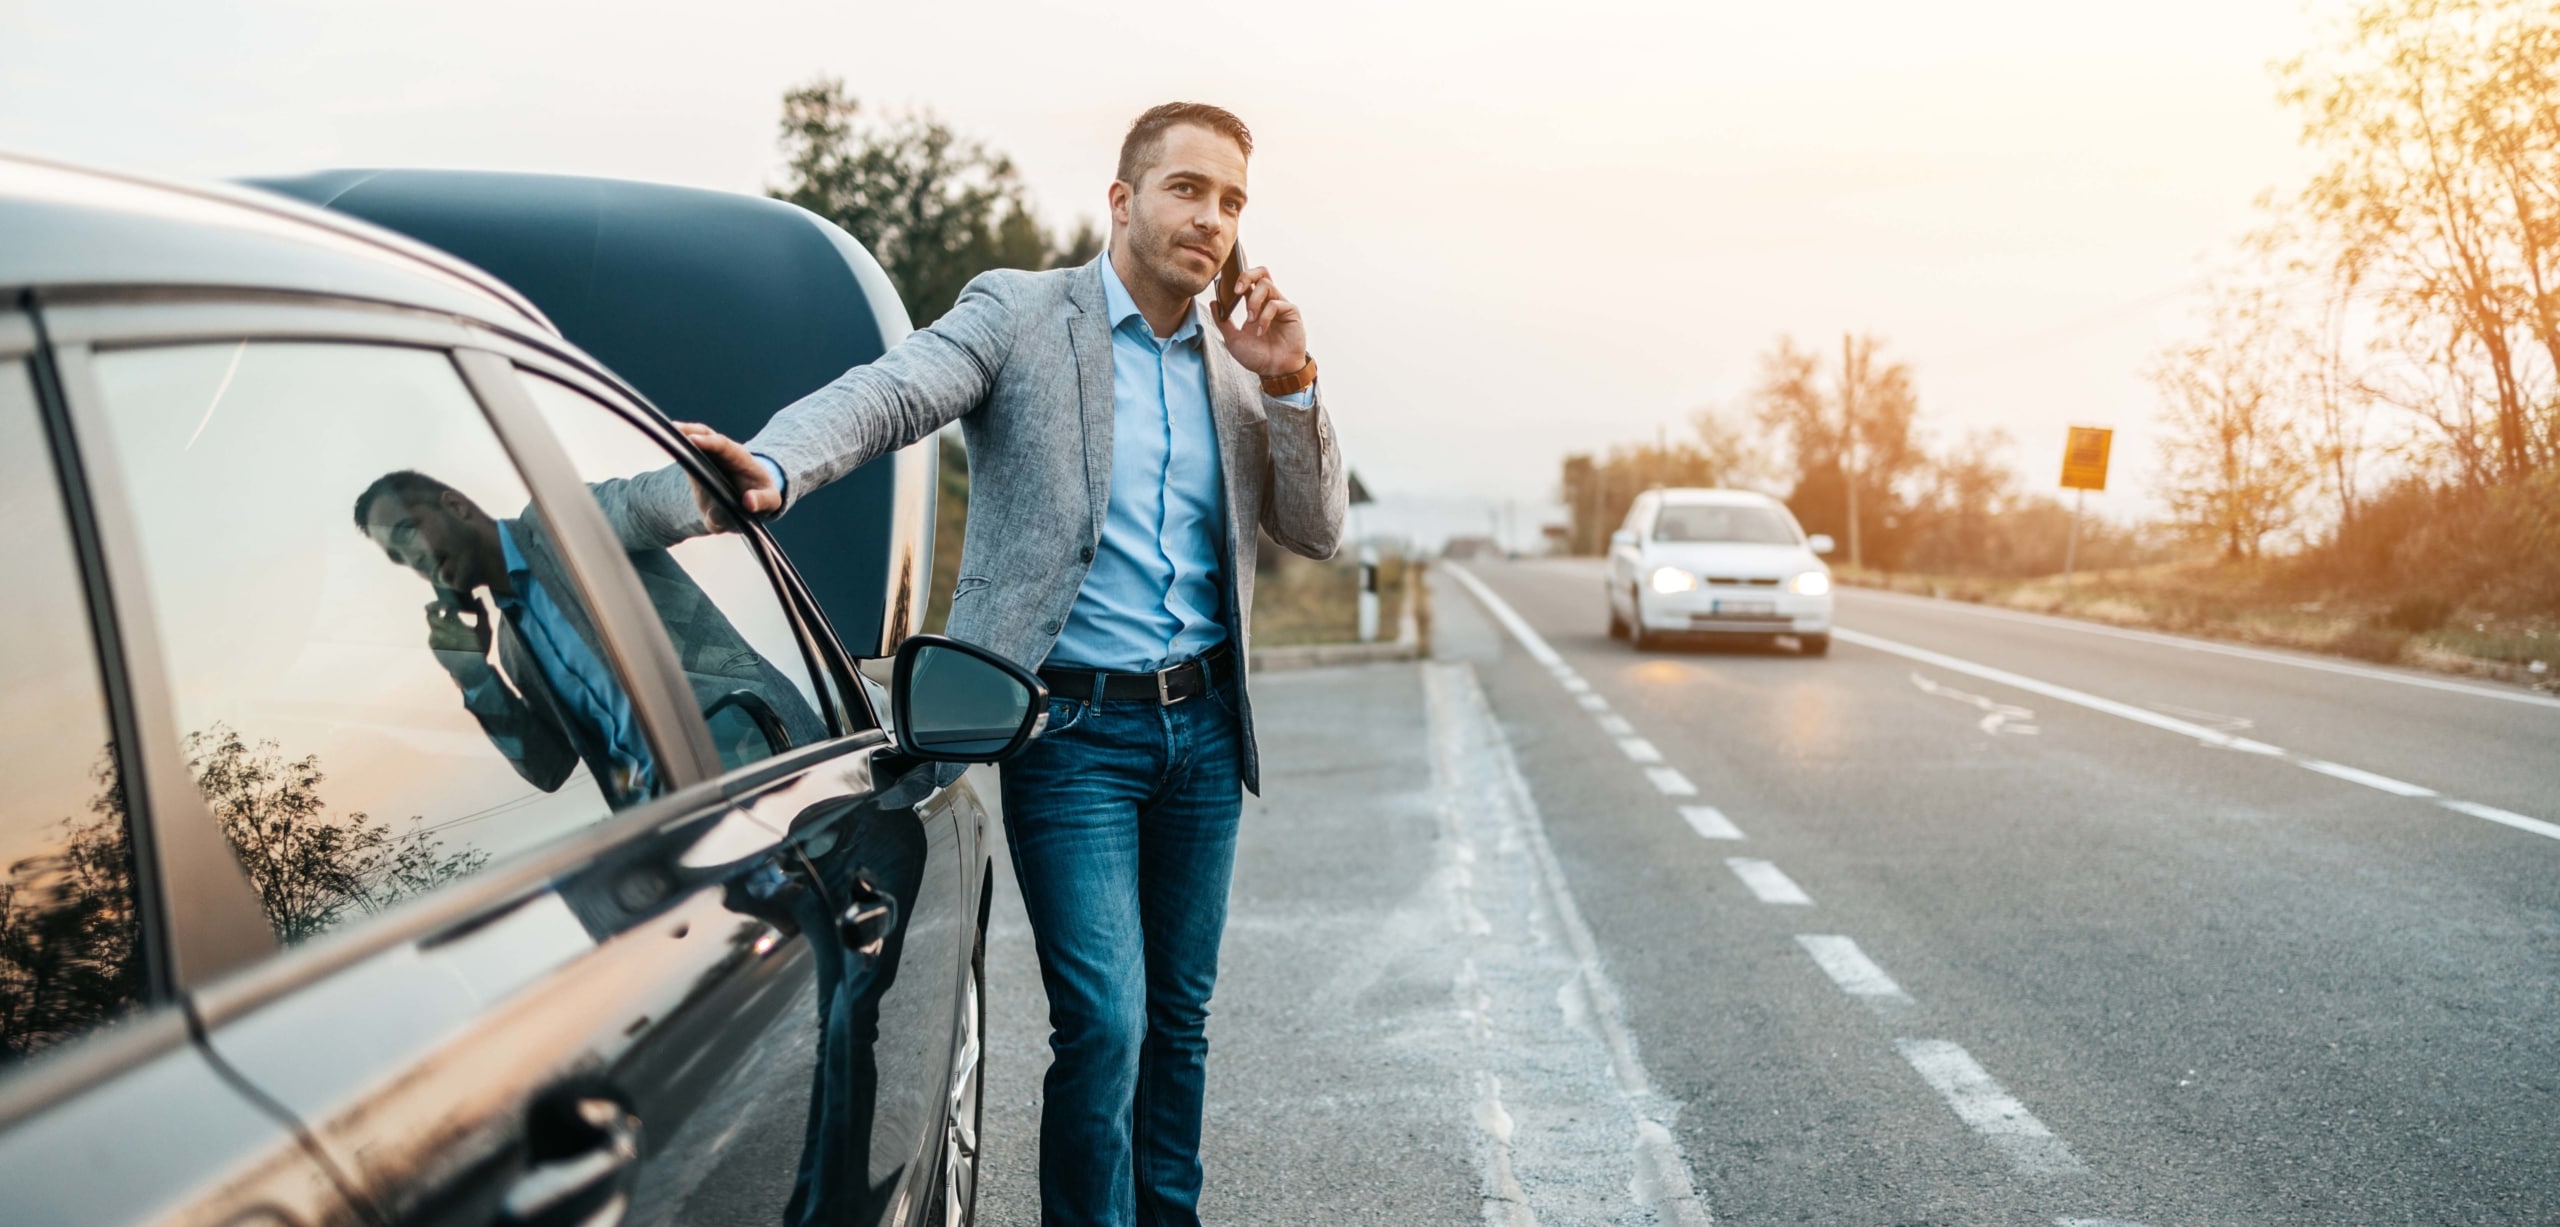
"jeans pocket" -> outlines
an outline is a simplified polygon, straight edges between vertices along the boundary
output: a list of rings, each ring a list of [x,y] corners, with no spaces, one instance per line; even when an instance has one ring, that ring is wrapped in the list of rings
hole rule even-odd
[[[1045,738],[1063,733],[1081,723],[1090,709],[1089,703],[1085,700],[1057,697],[1048,698],[1047,719],[1041,735]]]

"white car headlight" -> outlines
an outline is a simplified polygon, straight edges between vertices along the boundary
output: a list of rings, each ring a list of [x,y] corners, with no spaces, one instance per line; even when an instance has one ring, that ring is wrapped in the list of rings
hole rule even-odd
[[[1656,593],[1669,594],[1691,591],[1698,587],[1697,576],[1678,568],[1665,566],[1655,570],[1650,579],[1650,585]]]
[[[1831,580],[1829,575],[1822,571],[1808,571],[1796,575],[1789,583],[1790,589],[1797,594],[1809,596],[1819,596],[1828,594],[1831,590]]]

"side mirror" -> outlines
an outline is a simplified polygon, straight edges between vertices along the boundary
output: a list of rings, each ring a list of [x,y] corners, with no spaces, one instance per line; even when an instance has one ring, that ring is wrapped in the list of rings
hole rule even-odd
[[[930,761],[993,763],[1011,757],[1039,731],[1046,718],[1047,689],[1033,674],[983,648],[941,635],[917,634],[902,642],[896,653],[891,696],[898,746],[907,755]]]
[[[1816,533],[1809,536],[1808,545],[1812,552],[1817,555],[1828,555],[1835,551],[1835,543],[1832,537],[1827,534]]]
[[[1610,536],[1610,544],[1612,548],[1620,548],[1633,549],[1638,548],[1639,543],[1637,534],[1631,530],[1621,529],[1613,532]]]

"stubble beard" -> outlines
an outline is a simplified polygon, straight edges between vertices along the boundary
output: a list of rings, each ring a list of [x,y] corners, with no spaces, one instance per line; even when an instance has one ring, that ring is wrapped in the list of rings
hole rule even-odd
[[[1183,299],[1195,299],[1216,279],[1215,269],[1207,278],[1197,278],[1176,262],[1177,246],[1172,235],[1134,220],[1129,235],[1132,251],[1145,274],[1160,288]]]

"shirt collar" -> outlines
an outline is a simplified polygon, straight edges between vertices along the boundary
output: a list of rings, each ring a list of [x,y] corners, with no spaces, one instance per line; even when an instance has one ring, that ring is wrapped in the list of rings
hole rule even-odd
[[[499,521],[496,526],[501,546],[503,564],[509,576],[524,576],[529,578],[531,573],[529,563],[521,551],[507,522]],[[520,594],[525,591],[525,584],[515,584],[515,589]]]
[[[1107,249],[1101,257],[1106,312],[1114,331],[1120,330],[1135,318],[1141,333],[1152,342],[1157,339],[1152,329],[1117,274],[1110,254]],[[1195,302],[1186,314],[1184,322],[1166,343],[1196,341],[1200,334],[1199,313]]]

